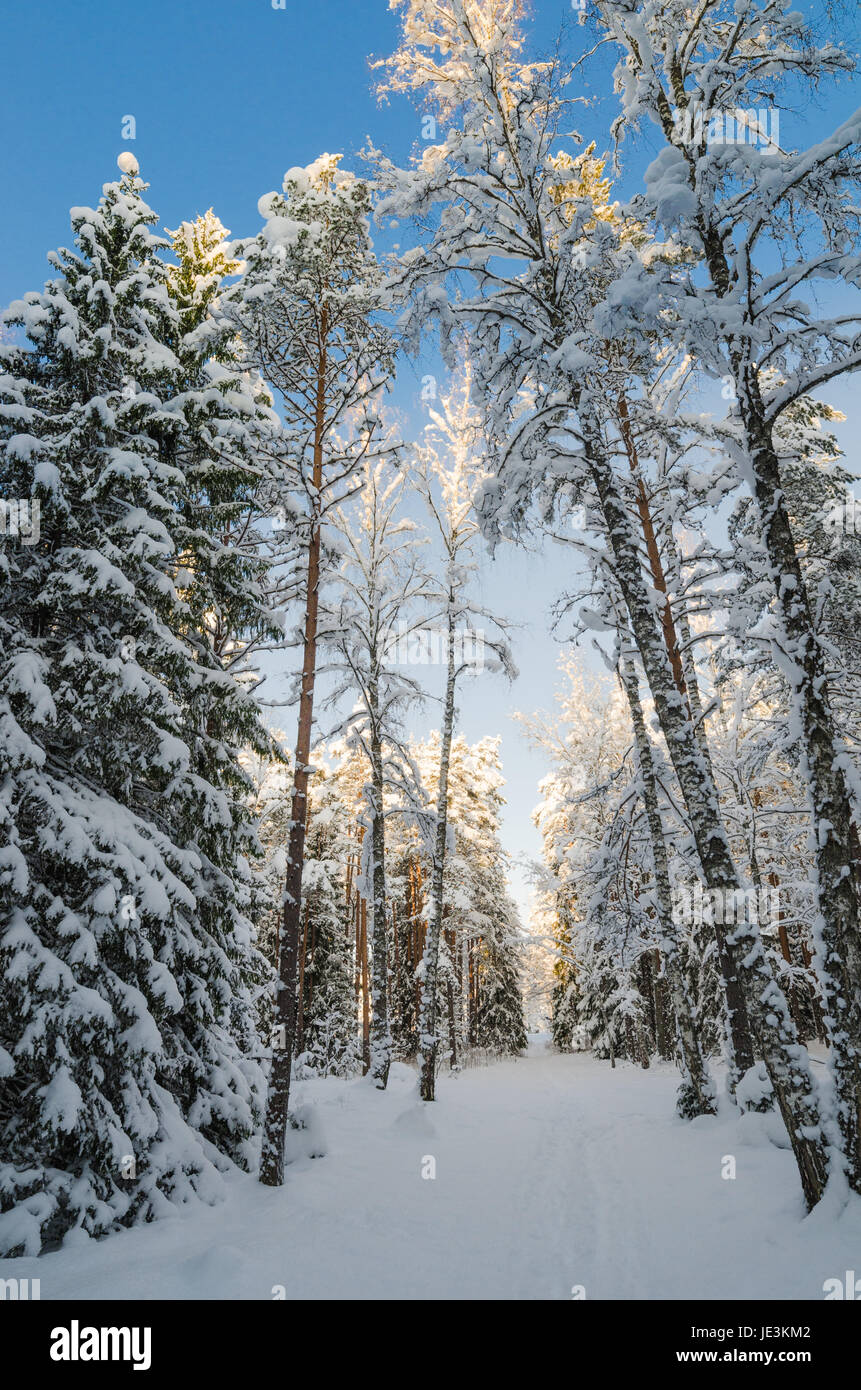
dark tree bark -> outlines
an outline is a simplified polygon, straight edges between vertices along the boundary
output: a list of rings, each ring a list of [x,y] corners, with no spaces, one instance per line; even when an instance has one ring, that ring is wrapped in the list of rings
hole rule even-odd
[[[297,982],[303,875],[317,647],[321,538],[321,522],[318,510],[312,517],[307,562],[302,674],[291,808],[291,819],[280,940],[274,1016],[272,1056],[261,1154],[260,1181],[266,1185],[282,1185],[292,1061],[294,1055],[297,1011]],[[317,500],[320,496],[323,478],[323,434],[325,425],[326,351],[326,310],[321,315],[321,347],[318,367],[312,479]]]
[[[440,746],[440,764],[437,803],[437,815],[431,890],[431,909],[423,959],[422,1000],[420,1022],[420,1096],[426,1101],[434,1101],[436,1070],[439,1042],[437,1031],[439,956],[443,914],[443,893],[447,835],[449,767],[454,724],[456,669],[455,663],[454,594],[449,593],[447,635],[447,672]]]
[[[386,1088],[391,1063],[392,1041],[389,1023],[388,988],[387,896],[385,860],[384,777],[383,754],[379,728],[378,686],[372,681],[369,694],[372,725],[370,746],[372,781],[372,921],[373,950],[372,961],[372,1017],[370,1037],[370,1069],[379,1090]]]

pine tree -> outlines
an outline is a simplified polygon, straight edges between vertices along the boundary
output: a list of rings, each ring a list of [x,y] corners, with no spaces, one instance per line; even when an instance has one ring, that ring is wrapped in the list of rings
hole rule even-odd
[[[524,943],[516,908],[507,890],[508,860],[499,840],[503,781],[498,738],[485,738],[470,747],[460,733],[452,736],[447,787],[447,849],[442,886],[442,906],[438,979],[441,1007],[447,1004],[450,1059],[455,1068],[461,1055],[478,1046],[500,1054],[520,1052],[526,1045],[521,982]],[[414,746],[415,759],[430,796],[438,802],[442,735],[435,731],[425,743]],[[427,846],[425,856],[432,870],[436,839]],[[425,947],[419,968],[423,987],[427,955]],[[430,926],[430,902],[426,910]]]
[[[349,914],[345,905],[344,868],[351,812],[348,789],[341,774],[341,764],[351,756],[343,749],[340,765],[319,767],[313,781],[310,796],[305,870],[303,876],[302,945],[300,955],[299,1019],[297,1031],[297,1070],[299,1074],[354,1075],[359,1063]],[[337,758],[338,748],[331,750]]]
[[[246,343],[250,361],[281,396],[285,425],[306,505],[302,533],[304,551],[302,665],[292,807],[273,1034],[274,1041],[260,1177],[267,1186],[283,1182],[283,1155],[295,1034],[303,867],[316,677],[323,530],[327,513],[342,500],[351,475],[368,454],[375,454],[379,422],[372,403],[392,372],[392,338],[375,318],[381,306],[382,273],[375,259],[368,234],[369,190],[366,183],[338,170],[339,156],[325,155],[308,168],[287,170],[283,194],[264,195],[258,205],[265,224],[262,232],[237,247],[247,267],[229,296],[230,312]]]
[[[179,319],[174,347],[181,369],[181,394],[174,403],[187,419],[179,462],[186,480],[182,563],[193,579],[185,594],[197,637],[245,688],[252,688],[258,679],[252,665],[255,652],[284,640],[279,610],[294,593],[298,543],[287,505],[294,480],[287,447],[271,397],[257,374],[243,365],[244,347],[221,304],[226,279],[237,274],[241,263],[228,255],[227,231],[211,211],[169,233],[177,265],[168,267],[168,290]]]
[[[554,914],[554,942],[557,956],[553,966],[553,979],[550,1021],[552,1042],[559,1051],[571,1051],[575,1044],[580,1006],[577,967],[572,953],[571,926],[567,919],[570,908],[563,893],[560,889],[556,895],[556,910]]]
[[[497,1055],[517,1055],[526,1049],[527,1039],[524,1020],[519,957],[521,943],[515,929],[516,913],[511,903],[507,914],[497,925],[497,929],[487,944],[476,1027],[477,1044]]]

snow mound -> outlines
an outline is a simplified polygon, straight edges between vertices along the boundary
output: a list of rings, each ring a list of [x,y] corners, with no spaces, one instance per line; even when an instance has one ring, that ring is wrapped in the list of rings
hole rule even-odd
[[[771,1108],[773,1101],[773,1088],[763,1062],[759,1062],[748,1070],[738,1083],[736,1090],[736,1099],[741,1111],[765,1111]]]
[[[418,1101],[397,1115],[391,1127],[406,1136],[420,1138],[436,1136],[436,1130],[429,1116],[427,1103]]]
[[[137,175],[139,171],[138,159],[129,151],[124,151],[117,157],[117,164],[122,173],[130,175]]]
[[[273,212],[273,206],[278,200],[280,196],[277,192],[272,191],[263,195],[258,201],[257,208],[260,216],[265,219],[271,216]]]
[[[290,1126],[287,1132],[285,1148],[286,1163],[291,1163],[302,1158],[312,1159],[325,1156],[328,1147],[317,1107],[311,1104],[302,1104],[290,1113]]]
[[[235,1246],[228,1244],[215,1246],[185,1260],[181,1263],[179,1272],[183,1280],[193,1289],[226,1288],[236,1287],[249,1263],[248,1256]]]

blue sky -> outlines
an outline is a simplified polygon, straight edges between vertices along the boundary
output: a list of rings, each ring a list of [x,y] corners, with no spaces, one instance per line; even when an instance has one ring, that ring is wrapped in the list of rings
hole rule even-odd
[[[117,177],[116,159],[123,147],[134,151],[163,225],[173,227],[212,206],[236,237],[257,231],[260,194],[279,186],[286,167],[309,162],[325,150],[356,154],[368,137],[403,161],[420,137],[420,118],[404,100],[380,107],[372,94],[368,57],[393,50],[398,24],[383,0],[286,0],[286,9],[274,9],[271,0],[207,0],[206,5],[164,0],[121,6],[114,0],[88,0],[82,7],[60,0],[42,1],[7,9],[3,19],[4,78],[0,95],[0,127],[5,132],[0,161],[6,213],[0,224],[0,305],[42,284],[47,275],[46,252],[69,241],[68,207],[97,202],[102,183]],[[521,676],[511,689],[499,678],[485,676],[464,689],[462,729],[469,739],[500,733],[509,802],[504,839],[509,850],[537,854],[540,847],[529,817],[544,768],[526,748],[510,718],[511,711],[551,706],[559,648],[548,634],[550,605],[569,579],[569,557],[551,547],[529,554],[506,547],[499,560],[483,564],[480,600],[520,624],[513,643]],[[782,112],[781,139],[790,146],[807,144],[846,116],[860,100],[846,84],[817,104]],[[577,118],[583,134],[604,149],[615,108],[605,56],[594,60],[576,94],[586,101]],[[569,0],[542,0],[533,6],[532,33],[538,50],[549,47],[562,24],[567,24],[573,52],[588,40],[589,28],[578,28]],[[395,397],[421,428],[418,370],[407,365]],[[628,153],[622,192],[634,190],[651,155],[648,137]],[[838,383],[828,398],[846,410],[850,406],[852,387]],[[136,139],[122,140],[123,121],[134,117]]]

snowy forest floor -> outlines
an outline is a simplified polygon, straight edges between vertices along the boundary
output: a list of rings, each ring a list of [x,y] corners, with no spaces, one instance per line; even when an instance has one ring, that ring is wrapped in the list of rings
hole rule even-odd
[[[42,1299],[271,1299],[277,1285],[291,1298],[571,1299],[573,1285],[584,1286],[586,1299],[823,1299],[823,1281],[861,1266],[861,1199],[836,1214],[828,1198],[807,1218],[785,1132],[775,1116],[723,1114],[684,1125],[673,1114],[677,1075],[670,1065],[610,1067],[589,1055],[557,1055],[535,1040],[526,1057],[441,1076],[433,1106],[417,1101],[415,1072],[396,1064],[386,1093],[377,1093],[367,1081],[324,1080],[296,1084],[294,1105],[311,1116],[309,1128],[291,1133],[293,1155],[283,1189],[269,1190],[243,1174],[227,1180],[227,1200],[97,1242],[87,1240],[42,1258],[4,1261],[3,1277],[39,1277]],[[721,1178],[726,1155],[736,1157],[736,1179]],[[429,1156],[435,1160],[436,1177],[422,1178]]]

